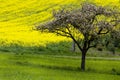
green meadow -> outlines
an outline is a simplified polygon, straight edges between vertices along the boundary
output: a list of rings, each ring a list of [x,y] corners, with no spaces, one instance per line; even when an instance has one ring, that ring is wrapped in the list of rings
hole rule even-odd
[[[79,51],[75,52],[74,53],[70,51],[71,49],[72,40],[68,38],[60,36],[50,33],[44,33],[35,30],[35,26],[42,24],[54,18],[52,16],[52,11],[54,10],[58,10],[62,8],[79,8],[81,3],[84,1],[94,3],[94,4],[103,6],[108,7],[114,6],[116,8],[120,6],[120,1],[118,0],[0,0],[0,80],[104,80],[108,79],[109,80],[119,80],[120,78],[120,62],[119,58],[120,53],[120,49],[117,49],[117,55],[115,56],[111,54],[110,55],[108,51],[100,52],[96,51],[93,49],[90,50],[88,55],[87,56],[91,57],[92,58],[87,58],[86,63],[86,71],[84,72],[79,69],[80,63],[80,55]],[[93,58],[90,56],[94,56],[96,58]],[[99,59],[102,55],[103,58]],[[116,59],[111,59],[111,58],[115,58]]]
[[[60,57],[56,57],[53,55],[33,55],[27,54],[23,56],[24,55],[17,55],[13,53],[0,53],[0,80],[107,80],[105,79],[112,80],[119,80],[120,78],[120,61],[118,60],[107,60],[91,59],[87,59],[87,63],[86,71],[84,72],[80,71],[79,67],[80,61],[80,60],[81,59],[72,57],[74,58],[67,57],[69,58]]]

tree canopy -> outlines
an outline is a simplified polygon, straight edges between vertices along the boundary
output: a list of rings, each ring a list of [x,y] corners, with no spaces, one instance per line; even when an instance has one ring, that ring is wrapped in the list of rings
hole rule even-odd
[[[84,3],[80,9],[74,10],[63,10],[65,9],[58,11],[54,11],[53,14],[54,19],[42,25],[37,26],[37,30],[41,30],[51,32],[56,33],[62,36],[70,37],[76,43],[82,54],[82,58],[81,67],[82,70],[85,70],[85,58],[86,54],[89,49],[89,48],[94,47],[100,42],[99,40],[105,35],[112,35],[114,37],[118,37],[120,36],[119,32],[120,30],[119,26],[120,20],[120,12],[117,10],[110,8],[103,7],[101,6],[97,6],[93,4],[85,3]]]

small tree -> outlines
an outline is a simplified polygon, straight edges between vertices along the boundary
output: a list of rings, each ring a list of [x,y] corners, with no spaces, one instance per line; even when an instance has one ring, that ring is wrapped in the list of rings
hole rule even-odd
[[[84,70],[85,70],[85,59],[87,51],[91,48],[96,46],[96,45],[101,42],[98,40],[102,38],[102,36],[107,35],[112,32],[112,31],[116,29],[115,27],[117,26],[120,20],[119,19],[119,14],[118,12],[111,9],[103,8],[105,7],[97,6],[92,4],[84,3],[80,9],[74,10],[71,11],[67,10],[54,11],[53,14],[54,18],[53,20],[46,23],[42,25],[37,26],[37,30],[48,31],[50,32],[59,34],[59,35],[68,37],[72,39],[76,44],[80,50],[82,55],[81,62],[81,69]]]

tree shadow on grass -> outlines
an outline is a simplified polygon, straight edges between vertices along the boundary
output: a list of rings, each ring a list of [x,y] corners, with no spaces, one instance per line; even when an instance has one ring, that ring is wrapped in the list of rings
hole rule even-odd
[[[21,66],[27,66],[37,68],[43,68],[56,70],[60,70],[73,71],[80,71],[80,68],[78,68],[67,66],[60,66],[50,65],[38,64],[34,64],[27,62],[21,62],[18,61],[14,63]]]
[[[117,72],[115,68],[110,69],[112,70],[108,72],[106,71],[100,71],[93,69],[89,68],[84,71],[83,71],[78,67],[66,66],[62,66],[50,65],[38,64],[34,64],[27,62],[21,62],[18,61],[14,63],[20,66],[27,66],[37,68],[41,68],[55,70],[68,71],[82,72],[93,73],[105,74],[116,75],[120,75],[120,73],[118,70]]]

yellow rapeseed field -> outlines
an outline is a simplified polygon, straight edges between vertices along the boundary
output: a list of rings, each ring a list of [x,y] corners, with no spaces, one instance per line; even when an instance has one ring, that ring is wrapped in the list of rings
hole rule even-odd
[[[57,36],[54,34],[49,34],[51,33],[45,34],[47,33],[41,33],[38,31],[33,30],[34,26],[41,23],[45,22],[51,19],[52,17],[52,10],[60,9],[62,7],[66,5],[67,6],[75,5],[79,5],[81,1],[88,1],[86,0],[0,0],[0,41],[1,45],[6,44],[6,45],[11,43],[15,43],[20,44],[26,46],[32,46],[41,45],[45,46],[46,43],[53,42],[57,42],[65,40],[69,40],[67,38],[59,36]],[[93,1],[98,4],[103,5],[108,5],[109,3],[113,3],[110,5],[119,5],[119,0],[87,0],[89,1]]]

